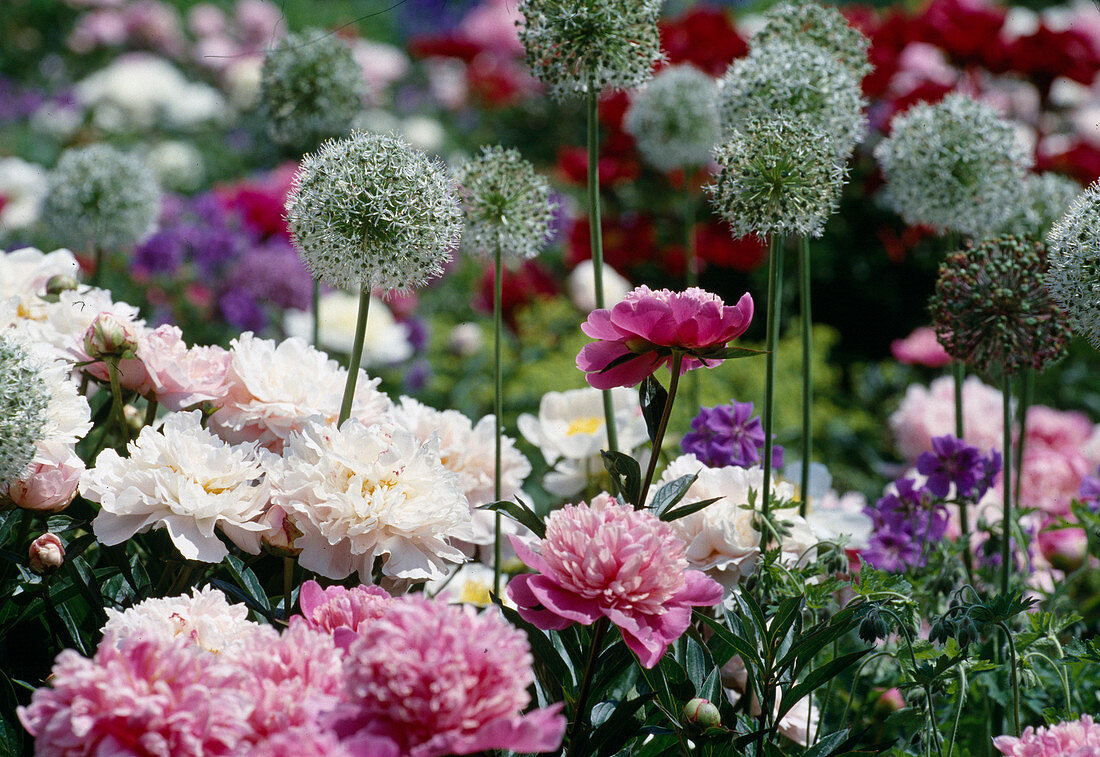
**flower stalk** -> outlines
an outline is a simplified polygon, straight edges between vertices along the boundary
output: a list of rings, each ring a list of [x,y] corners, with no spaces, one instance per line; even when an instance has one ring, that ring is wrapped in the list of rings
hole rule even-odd
[[[609,627],[610,623],[606,617],[601,617],[596,622],[593,629],[593,637],[578,695],[573,720],[570,726],[566,739],[568,746],[566,757],[573,757],[578,753],[578,743],[577,738],[582,722],[589,695],[591,684],[603,639]]]
[[[672,356],[671,375],[667,398],[652,443],[651,453],[642,487],[638,505],[643,507],[654,476],[656,466],[660,453],[677,390],[684,356],[682,351],[674,350]]]
[[[1003,436],[1003,486],[1002,491],[1003,507],[1002,538],[1001,593],[1007,594],[1009,587],[1009,578],[1010,572],[1009,563],[1011,554],[1010,547],[1010,536],[1012,528],[1012,517],[1013,513],[1011,492],[1012,466],[1012,448],[1011,439],[1012,433],[1011,400],[1012,396],[1010,375],[1006,373],[1002,378]]]
[[[801,502],[799,508],[799,516],[806,517],[809,501],[809,478],[812,449],[812,408],[813,398],[812,375],[812,322],[811,299],[811,267],[809,237],[802,235],[799,241],[800,269],[800,293],[802,364],[802,459],[800,481]]]
[[[368,286],[363,286],[360,291],[360,298],[355,335],[351,354],[349,358],[348,370],[338,423],[339,427],[350,418],[363,350],[371,294]]]
[[[776,358],[782,294],[782,262],[784,238],[780,235],[772,234],[769,263],[766,340],[766,360],[765,393],[763,411],[764,450],[762,500],[762,515],[766,521],[770,515],[770,501],[773,449],[772,439],[774,423],[774,391]]]
[[[502,250],[498,245],[494,254],[494,403],[495,437],[494,494],[494,501],[500,502],[502,496],[502,399],[503,389],[502,366],[502,289],[503,271]],[[502,515],[499,511],[495,513],[494,526],[494,544],[493,589],[495,595],[500,596],[501,581],[502,541],[501,537]]]

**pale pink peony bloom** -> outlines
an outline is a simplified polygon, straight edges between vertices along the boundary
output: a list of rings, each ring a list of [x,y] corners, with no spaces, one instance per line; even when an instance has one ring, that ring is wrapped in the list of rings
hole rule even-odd
[[[1078,720],[1059,723],[1052,726],[1035,728],[1028,726],[1020,737],[1000,736],[993,739],[994,747],[1003,754],[1012,757],[1100,757],[1100,724],[1095,723],[1090,715],[1084,715]]]
[[[301,553],[302,549],[297,544],[298,538],[302,536],[302,532],[295,524],[295,519],[287,514],[281,506],[271,505],[264,512],[260,520],[268,529],[261,536],[262,548],[268,553],[283,557],[294,557]]]
[[[458,31],[463,38],[474,41],[499,54],[513,57],[522,56],[524,49],[517,32],[517,26],[522,22],[522,16],[516,3],[511,0],[484,0],[468,12],[459,25]]]
[[[148,376],[151,396],[171,411],[178,411],[204,401],[218,401],[227,394],[230,353],[219,346],[195,346],[188,349],[178,326],[165,325],[144,333],[139,338],[137,356],[143,364]]]
[[[532,546],[512,536],[512,543],[520,559],[538,573],[518,575],[508,585],[508,595],[517,603],[521,617],[546,630],[562,630],[575,622],[588,625],[605,616],[620,628],[625,642],[646,668],[653,668],[670,643],[681,636],[690,623],[691,606],[713,606],[722,600],[722,586],[699,571],[689,570],[683,541],[651,512],[638,510],[604,495],[590,504],[568,505],[547,516],[545,538]]]
[[[65,549],[59,537],[55,533],[47,532],[35,539],[31,544],[28,551],[28,563],[31,570],[39,574],[45,574],[54,572],[62,566],[65,556]]]
[[[299,625],[334,636],[339,646],[346,648],[350,640],[383,615],[393,599],[389,593],[377,586],[365,585],[348,588],[337,585],[322,589],[316,581],[310,580],[302,584],[299,595],[300,615],[291,616],[291,626]]]
[[[696,287],[677,293],[666,289],[654,291],[642,284],[611,308],[594,310],[581,328],[586,335],[598,340],[583,347],[577,358],[577,367],[586,373],[588,384],[599,389],[609,389],[616,386],[634,386],[665,364],[671,365],[670,347],[687,351],[680,373],[703,366],[714,367],[723,361],[719,358],[708,358],[706,354],[720,349],[745,332],[753,317],[753,299],[746,292],[735,306],[726,306],[718,296]],[[620,360],[624,360],[611,368],[606,367]]]
[[[333,727],[355,754],[431,757],[503,749],[526,753],[558,750],[567,721],[559,713],[561,704],[520,715],[531,701],[527,690],[533,681],[532,658],[525,633],[509,625],[494,609],[480,614],[469,609],[413,596],[393,601],[383,616],[367,626],[349,648],[344,665],[349,703],[336,710]]]
[[[11,483],[8,489],[8,497],[17,506],[26,510],[54,513],[66,509],[73,500],[77,492],[81,476],[85,469],[83,461],[70,451],[63,460],[57,461],[46,460],[34,462],[21,478]]]
[[[890,349],[895,359],[902,363],[937,368],[947,365],[951,362],[951,358],[939,343],[934,330],[930,327],[918,327],[908,337],[892,341]]]
[[[904,460],[914,464],[921,453],[932,448],[931,441],[933,437],[955,433],[953,378],[946,376],[934,380],[929,387],[914,384],[909,386],[899,408],[890,416],[889,423],[895,435],[898,451]],[[965,380],[963,388],[965,441],[984,450],[1002,448],[1002,392],[984,384],[976,377],[971,376]]]
[[[94,755],[171,755],[175,757],[217,757],[230,754],[251,736],[248,721],[253,705],[244,671],[182,640],[131,640],[117,645],[108,637],[90,660],[69,649],[58,655],[50,677],[51,686],[35,690],[29,706],[18,708],[17,714],[24,727],[36,740],[36,754],[58,757],[90,757]]]

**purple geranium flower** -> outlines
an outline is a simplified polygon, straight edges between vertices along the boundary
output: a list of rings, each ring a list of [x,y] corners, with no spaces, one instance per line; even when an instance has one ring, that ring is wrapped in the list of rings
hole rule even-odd
[[[1000,468],[1000,454],[995,452],[988,458],[983,456],[979,449],[951,435],[932,438],[932,451],[926,451],[919,456],[916,465],[918,472],[928,477],[926,487],[934,496],[946,498],[953,483],[958,499],[980,499],[988,489]]]
[[[948,520],[947,508],[937,501],[931,491],[910,478],[903,478],[895,481],[894,490],[879,499],[873,507],[867,507],[864,511],[873,520],[873,534],[863,556],[874,568],[895,572],[925,564],[925,545],[942,539],[946,531]]]
[[[1098,469],[1097,476],[1083,476],[1079,491],[1079,497],[1081,501],[1089,507],[1089,509],[1095,512],[1100,509],[1100,469]]]
[[[710,408],[701,408],[700,413],[691,422],[692,430],[683,437],[681,444],[684,454],[693,454],[708,467],[723,467],[728,466],[749,467],[760,462],[765,440],[760,418],[753,415],[753,404],[733,401],[729,404]],[[773,449],[773,467],[783,467],[783,447],[776,445]]]

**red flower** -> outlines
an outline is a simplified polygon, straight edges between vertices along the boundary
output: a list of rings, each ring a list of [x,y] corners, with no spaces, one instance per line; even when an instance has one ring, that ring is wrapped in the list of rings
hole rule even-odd
[[[767,247],[764,241],[754,236],[739,238],[732,237],[728,226],[723,223],[711,222],[697,225],[695,231],[695,241],[698,258],[707,263],[744,272],[750,272],[759,268],[766,258]]]
[[[1006,18],[1006,11],[981,0],[933,0],[922,15],[916,19],[919,39],[942,48],[955,62],[964,67],[971,65],[982,65],[988,68],[990,64],[1002,59],[1004,55],[1004,43],[1000,35]]]
[[[1100,149],[1083,140],[1077,140],[1068,147],[1057,153],[1050,153],[1040,152],[1037,157],[1035,171],[1054,171],[1071,175],[1086,186],[1100,178]]]
[[[291,188],[297,167],[295,163],[287,163],[254,180],[243,181],[217,189],[217,195],[224,208],[240,213],[248,227],[263,237],[281,236],[289,240],[289,232],[285,220],[285,205],[287,196]]]
[[[1037,83],[1045,94],[1055,78],[1064,77],[1087,85],[1092,83],[1100,67],[1100,62],[1090,38],[1079,30],[1071,28],[1055,31],[1042,22],[1033,34],[1017,38],[1002,49],[1002,59],[991,62],[990,69],[998,72],[1015,71],[1027,75]]]
[[[515,316],[518,309],[540,298],[551,297],[558,293],[559,287],[552,275],[536,261],[529,260],[524,262],[515,270],[505,267],[502,279],[502,316],[510,328],[515,328]],[[495,272],[494,265],[487,265],[478,283],[477,292],[472,303],[474,308],[482,312],[493,313],[493,292]]]
[[[640,264],[657,261],[658,255],[655,232],[651,219],[646,215],[630,214],[618,218],[605,216],[601,220],[603,242],[604,262],[619,271],[626,271]],[[574,219],[570,230],[566,250],[566,263],[569,268],[575,267],[577,263],[591,258],[589,225],[587,218]]]
[[[606,186],[626,181],[632,181],[640,175],[640,167],[636,159],[627,155],[615,154],[609,155],[601,153],[598,163],[599,180],[602,186]],[[566,146],[559,148],[557,170],[561,179],[566,182],[584,186],[587,184],[587,151],[585,147]]]
[[[748,48],[746,41],[737,31],[726,12],[718,8],[700,5],[677,17],[660,22],[661,46],[666,53],[670,64],[689,63],[714,76],[722,75],[732,61],[747,54]]]

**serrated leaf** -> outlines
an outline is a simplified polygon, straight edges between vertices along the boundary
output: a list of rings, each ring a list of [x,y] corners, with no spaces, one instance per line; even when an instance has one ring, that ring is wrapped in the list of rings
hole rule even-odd
[[[639,385],[639,402],[646,425],[648,434],[651,444],[656,442],[657,431],[668,399],[668,393],[657,379],[651,374],[644,379]]]
[[[680,506],[674,509],[667,510],[660,516],[660,520],[667,522],[671,522],[702,510],[723,497],[715,497]]]
[[[540,539],[545,537],[545,526],[542,520],[536,513],[519,502],[505,500],[489,503],[481,506],[477,509],[499,512],[529,529]]]

